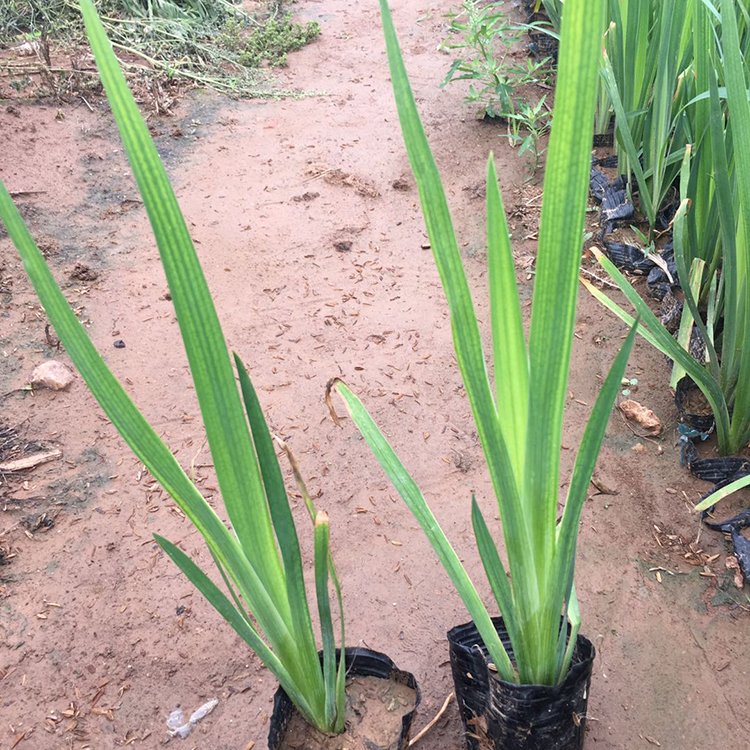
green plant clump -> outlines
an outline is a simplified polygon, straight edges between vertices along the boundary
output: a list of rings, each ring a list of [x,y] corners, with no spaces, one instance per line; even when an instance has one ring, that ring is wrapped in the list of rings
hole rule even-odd
[[[673,338],[632,285],[608,258],[599,253],[597,258],[620,288],[641,319],[639,332],[648,342],[668,356],[696,383],[709,403],[715,420],[719,452],[723,455],[739,454],[750,443],[750,300],[748,293],[750,266],[750,105],[747,94],[750,75],[743,54],[743,10],[732,0],[720,1],[720,19],[700,0],[695,0],[694,11],[701,26],[711,24],[698,38],[717,45],[713,55],[704,56],[712,61],[705,75],[708,88],[694,104],[706,107],[699,162],[695,158],[690,144],[685,148],[681,163],[682,200],[673,222],[675,258],[685,300],[684,321],[697,328],[706,351],[704,361],[697,361],[686,350],[690,335],[683,337],[682,344]],[[718,259],[702,258],[693,243],[702,236],[688,220],[689,213],[716,211],[715,219],[710,224],[721,243],[721,272],[717,273]],[[588,282],[584,282],[591,293],[626,323],[632,325],[633,317],[617,303]],[[711,187],[701,192],[704,202],[696,205],[698,196],[689,194],[696,184],[696,163],[703,174],[700,179]],[[726,84],[722,90],[718,85],[720,76]],[[707,290],[702,304],[700,289]],[[722,109],[722,97],[728,113]]]
[[[324,732],[341,733],[344,721],[344,658],[337,658],[329,586],[333,585],[338,603],[342,649],[344,633],[340,588],[329,551],[329,526],[326,514],[315,509],[294,467],[305,503],[314,523],[314,580],[323,655],[319,657],[306,590],[298,538],[273,443],[252,383],[239,357],[230,358],[215,308],[182,214],[147,127],[130,92],[92,1],[81,0],[81,7],[94,56],[159,248],[181,333],[230,529],[220,518],[128,396],[93,345],[86,331],[65,299],[2,181],[0,185],[0,217],[20,254],[29,277],[63,345],[106,414],[133,451],[165,489],[203,537],[225,588],[225,592],[178,546],[157,535],[158,544],[272,672],[307,722]]]
[[[590,480],[635,335],[632,329],[603,383],[580,444],[562,515],[558,521],[563,416],[568,396],[567,384],[574,327],[587,195],[601,37],[605,23],[604,3],[585,0],[566,0],[562,26],[557,89],[544,189],[529,337],[527,342],[507,222],[492,157],[487,164],[487,243],[492,357],[488,368],[478,321],[442,184],[421,123],[385,0],[381,0],[393,87],[406,148],[418,187],[429,238],[449,308],[456,356],[495,493],[508,565],[503,563],[476,499],[472,501],[472,520],[478,548],[490,586],[511,640],[513,659],[500,640],[485,605],[419,489],[357,396],[340,380],[333,386],[387,475],[423,529],[473,619],[500,676],[506,681],[556,686],[567,676],[580,624],[574,581],[578,528]]]

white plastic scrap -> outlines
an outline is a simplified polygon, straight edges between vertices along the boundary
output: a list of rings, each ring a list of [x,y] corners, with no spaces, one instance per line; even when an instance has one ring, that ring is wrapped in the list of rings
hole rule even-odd
[[[185,722],[182,709],[178,708],[171,712],[167,720],[167,726],[170,736],[174,737],[177,736],[183,739],[187,738],[196,724],[206,716],[211,713],[218,704],[219,700],[214,698],[201,706],[192,713],[187,722]]]

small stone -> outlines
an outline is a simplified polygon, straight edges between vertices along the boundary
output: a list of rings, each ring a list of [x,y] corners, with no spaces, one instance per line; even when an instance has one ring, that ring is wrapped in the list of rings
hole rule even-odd
[[[49,360],[37,366],[33,371],[31,381],[32,386],[47,388],[55,391],[67,389],[73,381],[74,377],[73,373],[67,366],[60,362],[55,360]]]
[[[113,342],[113,346],[118,349],[126,348],[125,347],[126,345],[123,339],[118,339]]]

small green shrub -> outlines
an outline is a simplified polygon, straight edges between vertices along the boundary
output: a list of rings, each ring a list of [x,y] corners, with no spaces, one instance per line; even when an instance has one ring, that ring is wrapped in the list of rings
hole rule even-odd
[[[452,35],[442,43],[441,48],[457,54],[440,86],[456,81],[469,81],[469,87],[466,97],[468,103],[479,106],[479,114],[506,121],[508,125],[507,136],[511,145],[520,146],[519,153],[530,152],[534,158],[534,169],[538,166],[541,153],[540,140],[549,130],[550,115],[544,96],[529,98],[530,87],[547,80],[549,59],[533,60],[528,58],[520,62],[514,57],[514,51],[530,29],[528,25],[513,22],[508,16],[502,0],[485,4],[476,0],[464,0],[461,10],[452,15],[449,26]]]

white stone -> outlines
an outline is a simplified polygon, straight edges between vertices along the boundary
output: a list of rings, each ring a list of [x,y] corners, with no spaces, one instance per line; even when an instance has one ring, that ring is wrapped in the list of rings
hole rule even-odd
[[[64,364],[55,360],[48,360],[37,366],[32,373],[31,384],[36,387],[42,387],[57,391],[67,389],[73,381],[74,375],[72,371]]]

